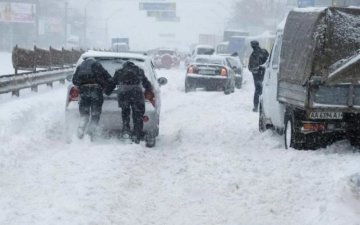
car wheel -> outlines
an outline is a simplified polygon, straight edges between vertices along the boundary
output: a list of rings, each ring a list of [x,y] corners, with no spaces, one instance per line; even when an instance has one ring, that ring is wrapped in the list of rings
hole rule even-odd
[[[146,147],[150,148],[155,147],[156,143],[156,136],[154,134],[148,133],[145,136],[145,143]]]
[[[302,149],[302,143],[300,143],[300,135],[301,135],[296,129],[294,121],[294,116],[291,114],[287,114],[284,121],[285,123],[284,137],[285,149],[289,149],[291,147],[295,149]]]
[[[241,89],[242,85],[242,79],[237,79],[235,83],[235,87],[238,89]]]
[[[185,92],[187,93],[191,91],[195,91],[196,90],[196,86],[189,81],[185,81]]]
[[[261,132],[265,132],[267,130],[267,126],[265,120],[265,115],[262,108],[262,106],[260,103],[259,112],[259,131]]]

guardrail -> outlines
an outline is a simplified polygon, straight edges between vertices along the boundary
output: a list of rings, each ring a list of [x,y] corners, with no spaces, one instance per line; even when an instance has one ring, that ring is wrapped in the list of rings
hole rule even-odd
[[[66,68],[62,68],[51,70],[24,73],[15,75],[8,75],[0,76],[0,94],[9,93],[10,91],[14,97],[14,95],[19,97],[21,89],[31,88],[31,90],[37,92],[38,90],[38,86],[44,84],[51,87],[53,86],[53,82],[59,81],[60,83],[65,84],[65,80],[67,76],[73,74],[74,70],[74,67],[68,67]]]
[[[50,45],[49,49],[41,49],[36,46],[32,49],[27,49],[21,48],[16,45],[12,52],[12,60],[14,71],[15,69],[15,74],[18,74],[18,70],[22,70],[36,72],[38,68],[44,69],[51,70],[55,68],[63,68],[67,66],[75,64],[81,55],[85,51],[81,50],[74,50],[76,49],[67,50],[63,48],[60,50],[53,48]]]
[[[39,85],[45,84],[48,86],[52,87],[54,82],[58,81],[64,84],[67,76],[72,74],[74,70],[74,65],[84,51],[82,50],[67,50],[63,48],[61,50],[53,48],[50,45],[49,49],[42,49],[35,46],[33,49],[26,49],[15,46],[12,53],[12,61],[15,74],[5,75],[0,75],[0,94],[12,92],[12,95],[19,96],[21,89],[31,88],[31,90],[37,92]],[[18,73],[19,70],[24,70],[29,72]]]

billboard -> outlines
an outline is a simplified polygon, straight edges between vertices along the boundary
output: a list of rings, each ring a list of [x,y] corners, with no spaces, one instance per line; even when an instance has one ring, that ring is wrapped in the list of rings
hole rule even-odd
[[[12,3],[8,2],[0,2],[0,22],[5,22],[26,23],[35,23],[36,21],[36,4],[27,3],[13,2]]]
[[[155,11],[161,10],[168,11],[175,11],[176,9],[176,3],[174,2],[140,2],[139,4],[139,8],[140,10]]]

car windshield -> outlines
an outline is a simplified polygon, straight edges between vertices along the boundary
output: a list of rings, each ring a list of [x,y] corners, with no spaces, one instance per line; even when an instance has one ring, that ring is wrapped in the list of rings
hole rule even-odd
[[[197,63],[201,63],[214,64],[223,65],[223,63],[224,65],[223,60],[214,58],[198,58],[194,61]]]

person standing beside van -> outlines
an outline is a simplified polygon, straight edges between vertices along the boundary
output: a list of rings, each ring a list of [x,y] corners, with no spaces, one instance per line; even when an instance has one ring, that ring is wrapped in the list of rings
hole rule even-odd
[[[255,90],[253,102],[253,111],[256,112],[258,111],[259,99],[259,98],[262,93],[262,82],[264,78],[264,75],[265,69],[261,67],[260,66],[266,62],[269,56],[269,54],[267,50],[261,48],[258,41],[254,40],[250,42],[251,48],[252,46],[253,51],[250,56],[249,61],[248,67],[253,76],[255,88]]]

